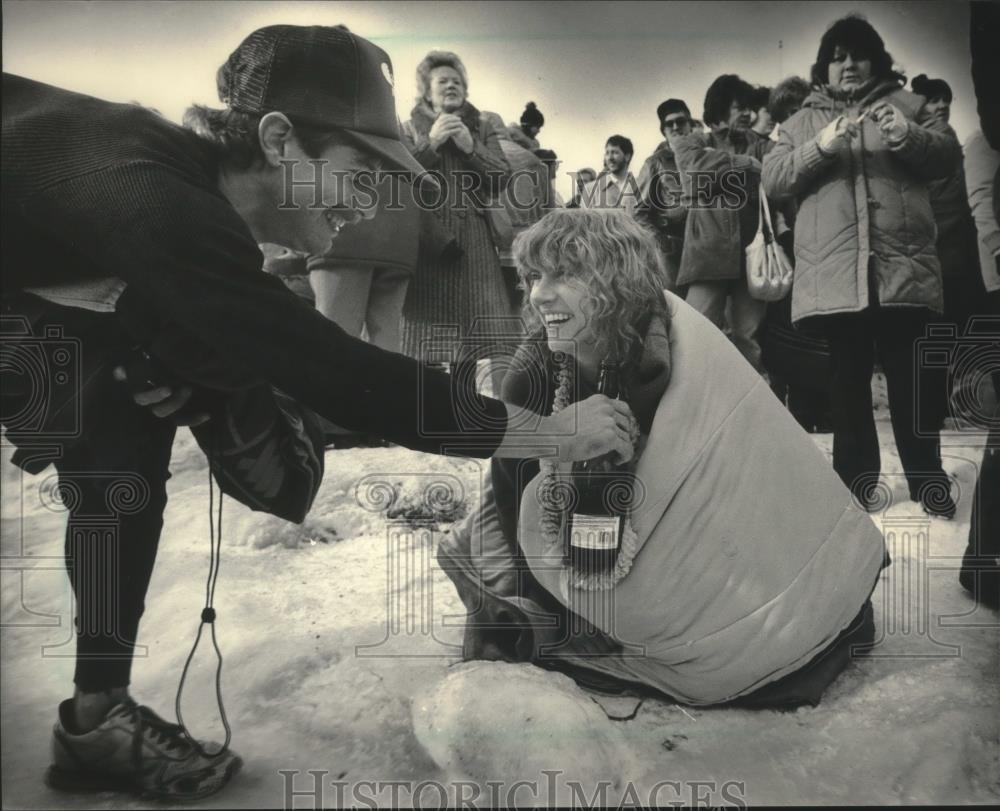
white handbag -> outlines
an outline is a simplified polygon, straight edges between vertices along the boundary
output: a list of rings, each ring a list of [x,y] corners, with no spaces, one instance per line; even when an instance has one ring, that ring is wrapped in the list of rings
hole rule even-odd
[[[793,268],[783,249],[776,241],[769,208],[764,190],[760,187],[759,198],[759,227],[754,239],[746,249],[747,280],[749,292],[752,297],[764,301],[776,301],[785,297],[791,288],[793,276]]]

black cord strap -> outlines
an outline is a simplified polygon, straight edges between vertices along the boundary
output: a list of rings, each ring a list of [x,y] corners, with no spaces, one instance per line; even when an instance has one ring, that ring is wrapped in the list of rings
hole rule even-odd
[[[194,748],[205,758],[214,758],[223,755],[228,749],[232,735],[223,702],[221,679],[223,657],[217,640],[215,622],[217,615],[213,606],[215,590],[221,561],[223,498],[220,486],[217,512],[214,503],[214,492],[215,482],[213,476],[215,453],[215,435],[213,431],[208,457],[209,467],[208,482],[209,486],[210,564],[206,583],[205,606],[202,611],[195,641],[185,663],[181,676],[175,702],[175,710],[178,723],[184,735]],[[183,721],[181,707],[182,695],[185,682],[191,663],[199,645],[203,629],[206,624],[210,625],[212,642],[218,661],[215,681],[217,701],[221,719],[225,730],[225,740],[218,752],[208,753],[191,735]]]

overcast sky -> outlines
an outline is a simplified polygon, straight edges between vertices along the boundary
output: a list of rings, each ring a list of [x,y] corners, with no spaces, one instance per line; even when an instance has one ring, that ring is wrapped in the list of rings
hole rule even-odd
[[[635,172],[661,139],[655,115],[656,104],[668,97],[681,97],[700,118],[706,88],[718,74],[734,72],[753,83],[771,85],[791,73],[807,76],[823,31],[836,19],[855,10],[864,13],[881,34],[891,54],[909,77],[922,73],[947,79],[955,94],[952,121],[962,141],[977,127],[968,48],[968,4],[964,2],[672,2],[668,3],[550,2],[136,2],[3,0],[3,70],[115,101],[140,101],[176,121],[191,102],[216,104],[215,71],[246,34],[259,26],[276,23],[343,24],[385,48],[394,63],[398,112],[406,120],[415,98],[415,66],[432,47],[457,51],[469,69],[471,101],[481,109],[499,112],[507,122],[518,118],[526,101],[534,100],[547,118],[539,141],[559,154],[564,172],[588,165],[599,168],[605,139],[616,132],[630,137],[636,145]],[[560,191],[569,193],[568,180],[560,179]]]

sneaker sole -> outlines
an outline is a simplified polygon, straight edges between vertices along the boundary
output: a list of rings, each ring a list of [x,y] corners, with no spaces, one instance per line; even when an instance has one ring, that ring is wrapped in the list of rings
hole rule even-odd
[[[160,792],[138,785],[132,777],[103,774],[90,774],[75,770],[67,770],[55,765],[48,766],[44,778],[45,784],[51,789],[66,793],[77,793],[84,794],[104,792],[126,793],[141,799],[149,799],[176,802],[193,802],[209,797],[221,791],[242,768],[243,762],[239,756],[235,756],[228,766],[219,786],[210,790],[186,795],[166,792]]]

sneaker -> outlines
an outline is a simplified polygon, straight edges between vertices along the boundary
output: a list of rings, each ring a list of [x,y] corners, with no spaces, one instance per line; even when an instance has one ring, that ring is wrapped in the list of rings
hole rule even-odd
[[[54,727],[52,745],[53,761],[45,776],[45,783],[53,789],[75,792],[122,791],[145,798],[180,801],[200,800],[217,792],[235,775],[242,765],[242,759],[229,750],[217,756],[206,756],[200,753],[184,735],[180,726],[165,721],[148,708],[128,699],[114,706],[96,729],[82,734],[73,734],[73,702],[70,698],[59,705],[59,720]],[[211,753],[220,747],[216,744],[201,744],[202,749]]]

